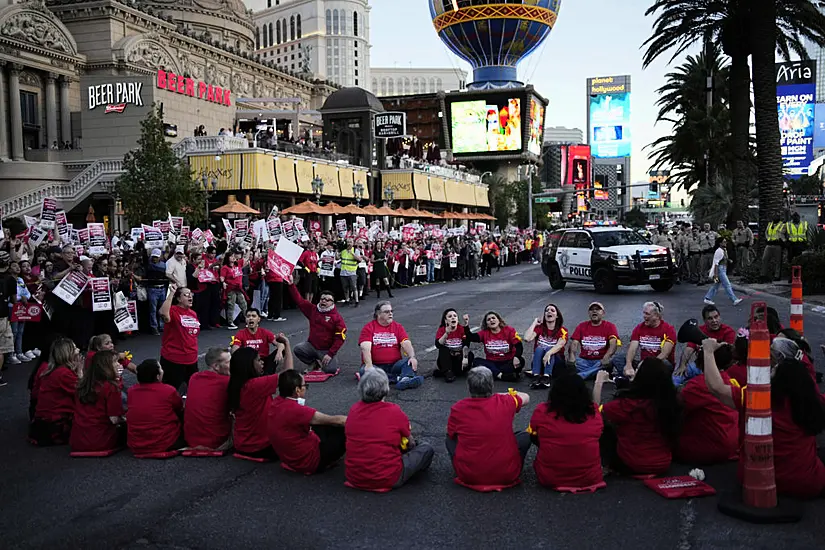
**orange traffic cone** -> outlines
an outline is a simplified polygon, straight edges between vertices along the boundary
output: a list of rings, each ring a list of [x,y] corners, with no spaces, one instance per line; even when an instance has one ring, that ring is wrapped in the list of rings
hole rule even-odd
[[[802,283],[801,270],[801,266],[792,266],[792,287],[790,313],[790,328],[794,329],[802,335],[804,330],[803,303]]]

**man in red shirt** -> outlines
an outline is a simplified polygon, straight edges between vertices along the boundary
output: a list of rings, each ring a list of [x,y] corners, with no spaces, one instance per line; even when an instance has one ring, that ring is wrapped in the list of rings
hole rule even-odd
[[[278,381],[278,396],[271,401],[268,407],[268,434],[270,443],[280,459],[283,468],[307,475],[321,472],[341,458],[346,451],[345,426],[347,419],[345,415],[329,416],[305,405],[307,386],[301,374],[293,370],[288,370],[281,374]]]
[[[575,329],[571,337],[571,343],[568,353],[568,361],[575,363],[578,374],[585,380],[595,376],[598,371],[605,368],[609,369],[619,344],[619,340],[617,328],[613,323],[604,320],[605,312],[603,304],[599,302],[592,302],[588,308],[589,321],[582,322]]]
[[[701,331],[705,336],[728,344],[732,346],[736,339],[736,333],[733,328],[723,323],[720,312],[715,305],[706,305],[702,310],[702,317],[705,323],[699,327]],[[675,385],[679,386],[683,385],[692,378],[703,373],[696,365],[697,345],[688,342],[680,357],[679,365],[674,371],[673,379]]]
[[[358,375],[363,375],[365,371],[377,367],[385,371],[387,375],[396,378],[396,388],[400,390],[412,389],[421,386],[424,380],[422,376],[417,375],[418,366],[413,346],[403,326],[393,321],[393,310],[390,301],[381,301],[376,304],[374,312],[374,320],[366,325],[362,330],[359,341],[363,361],[363,365]],[[406,354],[406,358],[402,357],[402,351]]]
[[[513,433],[513,421],[516,413],[529,403],[529,395],[519,392],[493,394],[494,382],[492,372],[487,367],[475,367],[469,371],[467,379],[470,397],[463,399],[452,406],[448,421],[446,446],[452,460],[456,475],[455,482],[477,491],[496,491],[519,484],[524,459],[531,444],[530,434],[526,432]]]
[[[615,356],[613,363],[617,370],[622,369],[625,377],[632,379],[635,375],[636,368],[634,362],[637,352],[639,352],[639,362],[650,357],[656,357],[666,362],[671,369],[675,362],[674,357],[675,344],[677,336],[674,327],[663,320],[663,306],[658,302],[646,302],[643,306],[643,322],[636,326],[633,330],[626,357]]]
[[[276,342],[275,335],[266,329],[260,327],[261,315],[257,309],[253,308],[246,312],[246,327],[238,332],[232,339],[230,351],[233,353],[238,349],[242,347],[248,347],[256,349],[259,355],[264,362],[264,370],[265,374],[272,374],[277,370],[277,366],[283,361],[284,349],[284,345]],[[276,352],[270,356],[270,344],[276,344]]]
[[[306,342],[299,343],[293,350],[296,357],[303,363],[311,366],[313,370],[323,369],[325,373],[332,374],[338,371],[336,355],[345,342],[347,328],[344,320],[336,308],[333,292],[325,290],[321,292],[317,306],[301,297],[290,276],[287,288],[293,300],[298,308],[309,321],[309,334]]]
[[[190,378],[184,412],[184,436],[190,448],[213,450],[227,450],[231,445],[231,423],[228,402],[228,388],[230,368],[230,353],[224,348],[210,348],[205,355],[206,370],[196,373]]]

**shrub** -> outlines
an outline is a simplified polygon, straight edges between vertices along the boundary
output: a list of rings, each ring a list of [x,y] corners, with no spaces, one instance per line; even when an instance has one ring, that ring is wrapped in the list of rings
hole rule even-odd
[[[794,264],[802,267],[803,294],[825,294],[825,277],[822,276],[825,271],[825,252],[818,251],[805,253],[795,259]]]

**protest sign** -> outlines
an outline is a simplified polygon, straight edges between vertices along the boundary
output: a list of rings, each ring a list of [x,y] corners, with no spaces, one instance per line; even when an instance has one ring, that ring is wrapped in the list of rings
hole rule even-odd
[[[100,255],[105,254],[107,249],[106,246],[107,240],[106,238],[105,227],[103,223],[89,223],[87,226],[89,234],[89,252],[93,255]]]
[[[295,231],[294,222],[293,220],[288,220],[290,221],[283,222],[282,225],[283,236],[290,241],[295,242],[297,239],[297,235]]]
[[[234,219],[234,239],[239,242],[244,240],[249,232],[249,219]]]
[[[300,257],[304,249],[298,245],[282,237],[278,242],[275,249],[268,252],[268,269],[279,274],[285,279],[291,276],[292,272]]]
[[[84,290],[89,281],[89,277],[81,271],[72,270],[63,278],[53,290],[52,293],[67,303],[72,305]]]
[[[335,256],[334,253],[327,254],[325,251],[320,257],[319,266],[319,276],[329,277],[333,277],[334,275]]]
[[[132,241],[137,242],[142,239],[143,239],[143,229],[139,227],[135,227],[137,228],[131,228],[130,235]],[[88,235],[88,230],[87,233]]]
[[[43,307],[35,301],[26,303],[18,302],[12,307],[11,322],[40,322]]]
[[[144,235],[145,247],[150,251],[155,248],[163,248],[164,244],[164,241],[162,233],[158,228],[150,226],[144,224],[142,228]]]
[[[45,229],[55,229],[56,225],[56,213],[58,209],[57,199],[51,198],[44,198],[41,207],[40,226]]]
[[[28,230],[29,232],[28,239],[35,247],[40,245],[47,237],[49,232],[45,229],[40,226],[33,226]]]
[[[275,217],[267,220],[267,229],[269,234],[269,238],[270,242],[278,242],[282,234],[282,224],[279,218]]]
[[[66,242],[70,239],[69,227],[66,212],[62,210],[58,210],[55,215],[55,221],[58,233],[60,235],[61,241]]]
[[[93,277],[89,279],[89,283],[92,293],[92,305],[93,311],[108,311],[112,309],[112,301],[110,289],[110,282],[108,277]]]
[[[126,302],[127,303],[125,308],[116,309],[114,317],[116,326],[120,332],[129,332],[138,330],[137,313],[137,309],[136,302],[132,300]]]
[[[175,216],[170,216],[169,221],[171,225],[172,230],[178,235],[180,235],[182,230],[184,218],[183,217]]]
[[[336,228],[339,238],[344,238],[346,235],[348,230],[347,227],[347,223],[345,219],[336,220]]]
[[[39,220],[35,217],[26,215],[24,215],[24,220],[27,227],[31,227],[35,225],[37,225]]]

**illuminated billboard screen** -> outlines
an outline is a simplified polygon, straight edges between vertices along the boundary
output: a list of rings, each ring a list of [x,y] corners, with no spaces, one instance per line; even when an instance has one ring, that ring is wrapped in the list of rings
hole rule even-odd
[[[783,168],[785,175],[795,178],[809,174],[809,167],[813,160],[816,100],[816,61],[798,61],[796,62],[782,63],[776,64],[777,101]]]
[[[607,177],[604,175],[595,175],[594,178],[593,188],[594,192],[593,194],[595,200],[608,200],[608,191],[606,190],[607,184]]]
[[[527,145],[527,152],[540,156],[542,152],[545,115],[545,104],[535,97],[530,97],[530,132]]]
[[[568,168],[567,173],[568,181],[568,185],[573,185],[576,190],[588,190],[591,186],[591,154],[590,147],[586,145],[577,145],[568,147]]]
[[[589,131],[593,157],[602,158],[618,158],[631,156],[630,113],[630,92],[590,95],[590,110]]]
[[[815,119],[814,142],[814,148],[825,148],[825,103],[817,103],[815,109]]]
[[[453,102],[450,106],[450,118],[452,150],[454,155],[507,152],[520,152],[523,146],[522,97],[498,93],[487,98]]]

